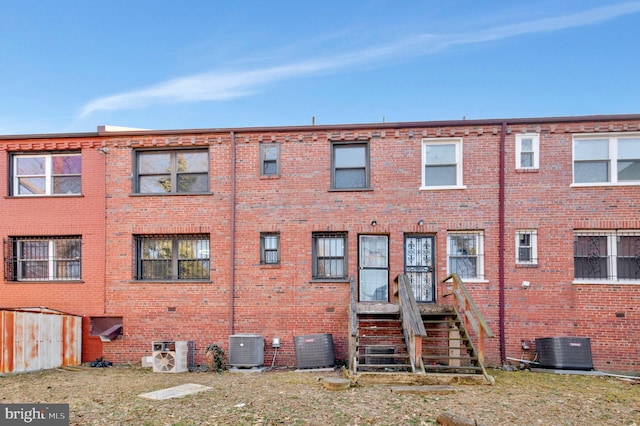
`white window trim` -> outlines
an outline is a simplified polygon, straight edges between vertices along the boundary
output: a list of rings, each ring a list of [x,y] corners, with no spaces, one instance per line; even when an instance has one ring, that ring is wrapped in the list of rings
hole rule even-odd
[[[462,189],[466,189],[466,187],[463,183],[463,138],[427,138],[426,139],[422,139],[421,184],[420,190],[441,190]],[[431,145],[453,144],[455,145],[456,167],[456,185],[431,186],[425,185],[426,146]]]
[[[516,264],[521,265],[536,266],[538,263],[537,236],[537,229],[517,229],[515,235],[515,256]],[[519,251],[520,247],[519,242],[519,236],[523,234],[530,234],[531,252],[531,261],[524,261],[520,260],[519,255]]]
[[[447,248],[446,256],[447,262],[447,274],[452,274],[450,261],[451,249],[451,236],[462,235],[473,235],[476,239],[476,245],[478,249],[478,253],[476,255],[476,277],[459,277],[465,282],[485,283],[490,281],[485,279],[484,268],[484,231],[479,230],[477,231],[448,231],[446,240]]]
[[[57,156],[81,156],[81,153],[75,152],[71,153],[45,153],[23,154],[14,155],[12,158],[12,164],[13,168],[11,173],[12,185],[12,196],[19,197],[33,197],[54,196],[58,197],[73,196],[77,196],[82,195],[82,191],[75,193],[53,193],[53,158]],[[28,157],[45,157],[45,194],[19,194],[19,178],[25,175],[17,175],[17,162],[19,158],[24,158]],[[82,173],[77,174],[71,174],[68,176],[75,176],[80,175],[82,180]]]
[[[535,170],[539,169],[539,147],[540,135],[537,133],[523,133],[521,134],[516,134],[515,140],[516,142],[516,155],[515,159],[516,163],[516,170]],[[524,139],[532,139],[533,165],[529,167],[521,166],[522,140]]]
[[[571,187],[591,187],[622,186],[636,186],[640,185],[640,180],[636,181],[632,181],[618,182],[617,170],[618,152],[618,140],[626,138],[639,138],[640,134],[636,133],[605,133],[603,134],[587,134],[573,135],[572,140],[572,180]],[[576,183],[575,180],[575,151],[576,141],[598,140],[596,139],[609,139],[609,151],[610,179],[608,182],[596,182]]]
[[[594,235],[607,237],[607,248],[608,252],[607,261],[608,274],[616,277],[615,279],[605,279],[601,278],[595,279],[575,278],[575,270],[574,273],[574,278],[571,284],[604,284],[627,285],[640,285],[640,281],[636,280],[621,280],[617,278],[617,235],[618,237],[619,232],[610,230],[581,230],[574,232],[574,238],[578,236],[585,236]],[[640,234],[640,233],[633,230],[627,231],[621,231],[620,234],[625,235]],[[575,257],[575,252],[573,256]]]

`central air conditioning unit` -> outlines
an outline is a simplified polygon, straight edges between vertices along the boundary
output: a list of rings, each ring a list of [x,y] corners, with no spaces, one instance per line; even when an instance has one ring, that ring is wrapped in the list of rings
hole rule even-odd
[[[233,367],[249,368],[262,366],[264,362],[264,339],[262,336],[255,334],[237,334],[229,336],[229,365]]]
[[[590,339],[583,337],[574,337],[567,336],[563,337],[535,338],[536,350],[539,356],[539,361],[540,367],[545,368],[580,370],[593,370],[593,366]]]
[[[296,365],[298,369],[314,368],[331,367],[335,365],[335,360],[333,340],[332,334],[311,334],[313,335],[294,336],[294,343],[296,358]]]
[[[153,342],[152,359],[152,372],[173,373],[188,372],[188,341],[162,341],[160,342]]]

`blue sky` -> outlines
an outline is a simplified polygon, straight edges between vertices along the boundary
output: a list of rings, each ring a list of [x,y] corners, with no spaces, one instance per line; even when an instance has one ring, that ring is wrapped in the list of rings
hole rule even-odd
[[[363,123],[434,120],[640,113],[640,1],[594,1],[588,0],[500,1],[326,0],[321,2],[264,0],[244,1],[163,1],[109,0],[98,1],[4,0],[0,3],[0,134],[91,132],[100,124],[155,129],[172,129],[307,125],[315,118],[317,124]]]

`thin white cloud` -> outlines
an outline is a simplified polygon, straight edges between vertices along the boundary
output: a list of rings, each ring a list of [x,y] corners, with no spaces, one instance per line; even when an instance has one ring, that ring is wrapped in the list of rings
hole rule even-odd
[[[252,70],[232,72],[210,72],[174,79],[146,88],[125,93],[99,98],[89,102],[80,109],[80,117],[85,117],[97,111],[139,108],[158,103],[171,103],[226,100],[251,95],[267,84],[291,78],[296,78],[345,69],[358,65],[375,64],[391,57],[402,57],[432,54],[459,45],[488,42],[530,34],[549,32],[595,24],[627,15],[640,12],[640,2],[630,2],[592,9],[567,15],[530,21],[468,33],[445,35],[422,34],[393,43],[340,55],[328,59],[293,63],[289,65]]]

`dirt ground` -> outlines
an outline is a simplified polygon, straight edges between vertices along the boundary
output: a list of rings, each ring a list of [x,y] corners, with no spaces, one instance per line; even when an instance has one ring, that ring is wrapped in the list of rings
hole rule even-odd
[[[640,425],[640,385],[636,382],[612,377],[490,370],[496,381],[495,385],[456,385],[453,393],[400,393],[390,385],[363,385],[340,391],[326,390],[321,383],[324,377],[343,377],[339,371],[318,372],[270,371],[259,373],[155,373],[139,367],[90,368],[82,367],[0,376],[0,403],[69,403],[71,425],[435,425],[437,416],[446,411],[488,425]],[[147,400],[137,395],[189,383],[210,386],[211,390],[179,398],[163,400]]]

